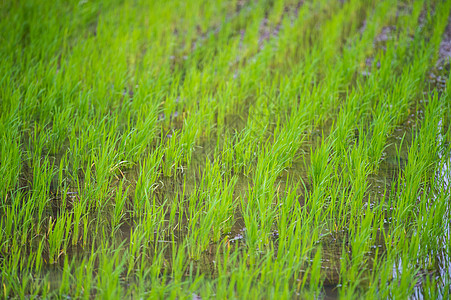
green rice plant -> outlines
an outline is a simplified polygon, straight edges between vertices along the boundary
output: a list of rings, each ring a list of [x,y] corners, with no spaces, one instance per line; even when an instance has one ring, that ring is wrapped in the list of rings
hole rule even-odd
[[[50,217],[49,219],[48,230],[47,234],[48,238],[49,263],[52,264],[56,263],[61,255],[63,255],[66,251],[68,236],[69,231],[72,226],[72,214],[65,214],[61,216],[54,220]]]
[[[142,251],[142,248],[144,243],[145,235],[142,228],[138,225],[134,230],[131,230],[130,235],[130,243],[128,251],[129,258],[128,261],[129,261],[128,265],[127,274],[130,274],[132,270],[133,270],[135,266],[135,262],[140,260],[139,259]]]
[[[135,189],[134,202],[134,207],[133,211],[136,211],[138,215],[142,210],[145,206],[146,201],[151,197],[151,193],[158,185],[157,180],[160,176],[160,174],[163,163],[163,152],[161,148],[157,148],[146,157],[140,165],[140,172],[137,181]]]
[[[171,255],[170,259],[171,269],[170,277],[173,285],[178,286],[182,285],[182,278],[185,272],[187,265],[186,261],[187,257],[184,255],[185,251],[180,251],[181,249],[185,249],[186,245],[182,243],[172,247]],[[171,289],[170,292],[171,297],[174,297],[176,294],[175,290]]]
[[[43,256],[44,252],[44,248],[46,240],[44,236],[39,243],[38,247],[36,251],[36,255],[34,263],[35,269],[34,267],[35,272],[39,273],[41,271],[44,264],[44,258]]]
[[[234,187],[237,181],[236,177],[231,178],[229,181],[222,178],[221,169],[223,168],[217,164],[211,163],[207,159],[205,170],[201,181],[196,193],[191,195],[188,201],[188,227],[190,244],[188,245],[189,249],[193,249],[192,256],[199,257],[200,253],[205,250],[210,243],[219,241],[221,235],[229,231],[233,223],[236,204],[233,194]]]
[[[156,202],[155,196],[152,202],[148,201],[146,202],[145,211],[143,218],[137,223],[142,225],[145,237],[147,243],[158,241],[163,231],[164,227],[164,222],[161,221],[165,219],[166,210],[165,209],[165,203],[158,205]]]
[[[47,197],[50,189],[50,185],[54,175],[53,164],[51,165],[49,160],[50,159],[46,158],[38,161],[34,164],[33,173],[33,179],[32,189],[33,193],[28,198],[37,200],[30,201],[35,204],[37,209],[37,216],[38,234],[39,232],[40,225],[43,220],[45,210],[47,207],[49,199]]]
[[[95,182],[94,196],[96,208],[102,208],[105,204],[108,198],[109,192],[109,186],[111,185],[112,175],[116,171],[116,167],[122,162],[118,153],[114,150],[118,137],[114,135],[112,136],[106,132],[103,136],[105,140],[101,143],[102,147],[97,149],[93,154],[90,161],[90,168],[94,168],[95,171],[93,175]]]
[[[38,281],[34,278],[32,274],[22,274],[22,271],[26,269],[27,262],[21,258],[21,250],[17,244],[10,249],[14,254],[6,259],[2,260],[1,279],[10,284],[2,284],[2,295],[5,297],[24,297],[28,295],[31,297],[37,297],[39,294],[46,295],[47,293],[46,287],[40,286]]]
[[[112,232],[115,232],[118,227],[122,224],[122,219],[123,219],[125,215],[125,211],[124,207],[126,202],[129,188],[129,186],[124,189],[123,185],[123,181],[121,181],[118,186],[116,190],[116,193],[114,199],[115,203],[113,207],[113,214],[111,222],[111,225],[113,229]]]
[[[82,227],[83,232],[83,236],[81,237],[82,245],[83,247],[87,246],[88,242],[89,227],[90,225],[89,217],[86,213],[82,218],[82,223],[83,229]]]
[[[5,205],[8,198],[8,193],[16,187],[18,183],[21,166],[21,160],[22,154],[20,150],[20,136],[18,128],[20,123],[19,120],[12,115],[6,117],[2,115],[1,122],[2,126],[0,130],[1,137],[0,150],[0,159],[2,163],[0,167],[1,177],[2,182],[1,183],[2,188],[0,194],[1,204]]]
[[[257,148],[261,138],[261,132],[265,131],[258,132],[254,129],[255,123],[251,123],[245,129],[236,135],[235,141],[233,146],[234,152],[234,159],[235,163],[233,167],[235,173],[239,173],[243,172],[246,176],[250,172],[251,166],[255,160]]]
[[[172,132],[167,140],[165,148],[163,164],[162,165],[162,171],[164,176],[170,177],[177,173],[177,168],[181,165],[183,150],[180,145],[178,139],[179,133],[176,131]]]
[[[123,149],[124,157],[124,161],[128,161],[134,163],[138,161],[149,147],[155,135],[157,127],[157,119],[158,111],[156,106],[147,105],[143,104],[136,118],[136,123],[132,124],[131,117],[127,122],[127,126],[124,131],[127,135],[123,135],[121,140],[120,149]],[[149,98],[141,93],[140,94],[141,88],[135,97]]]
[[[199,259],[202,251],[204,251],[208,245],[210,241],[210,236],[209,236],[212,224],[214,220],[212,217],[205,218],[197,212],[203,212],[203,214],[206,214],[205,209],[205,204],[201,196],[197,193],[191,195],[188,200],[189,210],[189,222],[188,224],[190,233],[189,234],[190,237],[188,246],[189,255],[195,259]]]
[[[56,109],[53,113],[52,125],[52,129],[50,135],[49,146],[49,153],[56,155],[59,153],[67,137],[70,128],[73,126],[71,116],[73,113],[72,106],[68,106],[62,111]]]
[[[188,168],[191,161],[191,157],[194,147],[196,140],[200,133],[196,127],[202,122],[201,116],[203,116],[199,114],[185,120],[184,128],[180,136],[179,143],[180,150],[182,154],[182,160]],[[177,164],[176,167],[177,170]]]
[[[433,113],[434,109],[439,109],[437,98],[436,96],[431,99],[427,109],[429,114],[428,123],[423,125],[418,135],[417,142],[413,143],[410,149],[407,164],[404,175],[404,182],[400,180],[398,189],[402,189],[404,184],[405,184],[403,195],[398,203],[397,202],[398,207],[396,219],[399,225],[405,225],[412,221],[412,215],[414,207],[414,202],[417,198],[426,177],[434,165],[434,159],[437,159],[437,154],[431,156],[430,153],[438,153],[437,149],[433,149],[438,146],[435,141],[437,135],[439,116],[437,116]]]
[[[71,287],[72,274],[71,273],[73,266],[74,261],[72,259],[71,264],[69,264],[69,260],[67,256],[65,256],[64,259],[63,272],[61,280],[61,282],[58,293],[60,295],[65,295],[69,296],[71,291],[70,289]]]
[[[374,236],[371,226],[373,223],[374,216],[368,204],[363,217],[359,217],[360,221],[356,227],[352,222],[350,225],[350,241],[343,241],[341,265],[340,272],[341,290],[344,290],[343,298],[352,298],[359,294],[359,288],[366,280],[368,276],[365,272],[365,266],[369,264],[369,258],[367,255],[370,244],[368,243]],[[361,215],[361,211],[352,213],[352,215],[357,216]],[[348,255],[347,253],[347,249],[352,249]]]
[[[73,271],[74,288],[73,293],[74,297],[87,299],[90,298],[91,289],[93,284],[93,262],[97,255],[93,254],[88,258],[84,258],[80,261],[78,266],[76,265],[74,266]]]
[[[96,296],[103,298],[116,298],[122,296],[123,291],[120,282],[120,276],[124,269],[124,265],[127,257],[127,253],[122,253],[118,249],[112,250],[110,248],[107,244],[102,245],[103,250],[106,254],[100,256],[99,267],[99,271],[97,275],[96,282],[97,282],[96,289]]]
[[[84,220],[86,216],[86,210],[88,206],[87,201],[89,200],[83,198],[78,201],[74,202],[73,213],[73,228],[71,238],[71,244],[74,245],[78,244],[79,240],[80,230],[80,228],[82,224],[82,220]]]

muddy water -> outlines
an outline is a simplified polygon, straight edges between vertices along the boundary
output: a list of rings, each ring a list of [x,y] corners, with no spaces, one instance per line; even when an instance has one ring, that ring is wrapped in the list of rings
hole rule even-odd
[[[387,147],[384,152],[378,171],[368,177],[368,194],[372,202],[376,204],[393,189],[392,183],[399,176],[407,162],[407,152],[412,140],[412,133],[415,129],[414,116],[402,126],[397,127],[387,141]],[[215,146],[201,141],[194,151],[190,167],[179,171],[177,176],[168,178],[160,176],[153,194],[159,204],[184,194],[188,196],[195,191],[195,186],[201,179],[207,157],[211,158]],[[350,236],[349,231],[343,230],[338,232],[324,232],[319,241],[321,248],[321,274],[324,285],[324,297],[329,298],[337,297],[340,276],[341,260],[345,258],[351,259],[352,249],[349,242]],[[303,179],[308,189],[310,185],[308,176],[310,152],[315,149],[322,137],[319,130],[305,141],[302,151],[304,156],[302,161],[295,161],[292,167],[283,172],[277,183],[283,191],[286,185],[292,185],[291,180]],[[187,234],[187,219],[181,216],[182,224],[175,230],[168,230],[155,241],[151,243],[154,249],[164,249],[166,261],[165,268],[170,271],[172,260],[172,253],[182,242]],[[203,274],[208,278],[214,279],[217,271],[215,263],[222,250],[218,249],[219,243],[211,243],[207,250],[203,252],[198,260],[192,260],[188,262],[195,271]],[[234,217],[235,221],[230,232],[226,233],[221,237],[227,239],[228,246],[238,250],[246,247],[246,228],[238,207]],[[371,272],[377,249],[378,257],[383,257],[385,249],[385,242],[380,234],[371,244],[370,249],[365,258],[367,262],[365,269]],[[133,220],[126,220],[114,237],[117,243],[130,241],[130,233],[133,228]],[[51,266],[45,271],[55,289],[58,288],[63,268],[62,261],[57,265]],[[251,180],[247,176],[240,175],[235,186],[234,197],[246,196]],[[131,169],[122,173],[130,184],[129,196],[134,195],[134,186],[139,174],[139,169]],[[443,276],[451,272],[450,258],[442,252],[441,266],[437,266],[439,273]],[[445,165],[441,175],[449,190],[451,158],[448,153],[448,161]],[[86,250],[73,248],[67,256],[89,256],[89,246]],[[277,251],[278,235],[275,229],[271,238]],[[390,211],[387,211],[386,223],[387,228],[391,221]],[[169,221],[169,212],[165,217],[165,222]],[[422,293],[419,286],[416,292]],[[451,234],[448,227],[447,234]],[[188,270],[186,276],[190,275]]]
[[[387,141],[387,145],[377,173],[370,175],[368,179],[369,187],[368,193],[372,202],[376,204],[393,189],[392,182],[399,176],[407,162],[407,152],[412,140],[412,133],[415,129],[414,123],[408,121],[405,125],[396,128],[391,137]],[[352,249],[349,242],[351,237],[347,230],[342,230],[338,232],[324,232],[319,241],[322,250],[321,269],[321,275],[324,282],[324,297],[332,299],[338,296],[338,286],[340,282],[341,259],[352,259]],[[173,199],[178,195],[182,195],[185,185],[185,196],[195,192],[195,185],[201,178],[206,158],[210,155],[214,146],[205,144],[195,149],[190,167],[175,177],[167,178],[161,177],[154,193],[158,202],[162,203],[167,199]],[[167,271],[171,269],[172,253],[180,245],[187,233],[186,226],[187,222],[186,218],[181,218],[182,222],[175,231],[169,231],[153,243],[155,249],[165,249]],[[211,243],[207,250],[203,252],[200,258],[189,262],[195,272],[200,272],[208,278],[214,279],[217,274],[215,263],[222,250],[218,248],[218,243]],[[230,232],[223,235],[223,238],[227,238],[229,247],[237,250],[246,247],[246,229],[239,208],[235,212],[235,222]],[[283,189],[291,178],[302,178],[309,187],[308,176],[309,166],[297,161],[282,174],[278,183]],[[366,263],[365,270],[371,272],[377,249],[378,257],[383,257],[385,250],[385,242],[381,233],[371,244],[370,249],[365,255]],[[451,153],[442,153],[443,169],[436,175],[442,178],[444,184],[443,191],[450,190],[451,174]],[[438,253],[439,261],[434,274],[444,278],[451,273],[451,264],[449,254],[445,251]],[[59,284],[63,265],[59,264],[46,270],[48,276],[53,285],[57,288]],[[250,179],[245,176],[239,176],[235,189],[235,196],[244,195],[248,192]],[[125,222],[116,236],[117,242],[130,241],[130,232],[133,228],[132,222]],[[309,154],[320,138],[313,135],[306,142],[304,147],[305,163],[310,160]],[[138,170],[132,169],[123,173],[132,186],[138,175]],[[80,249],[74,249],[70,255],[82,257],[90,254]],[[422,291],[420,283],[415,289],[414,294],[420,298]],[[276,251],[278,234],[275,230],[272,236]],[[444,242],[450,239],[450,227],[446,229],[447,237],[442,238]],[[386,219],[387,228],[391,221],[390,212],[388,209]],[[424,279],[432,273],[424,272]],[[169,220],[168,214],[165,221]],[[133,194],[133,188],[129,191]],[[188,270],[186,276],[190,275]]]
[[[387,146],[384,152],[377,172],[368,177],[368,194],[372,202],[376,204],[393,189],[392,183],[400,174],[407,163],[407,152],[412,140],[412,133],[415,129],[415,124],[418,116],[412,114],[405,124],[397,127],[387,141]],[[213,159],[213,155],[216,144],[199,140],[194,150],[189,168],[180,169],[175,177],[159,177],[152,195],[160,204],[184,194],[188,196],[195,191],[196,185],[201,179],[207,158]],[[348,257],[352,252],[349,243],[349,232],[344,230],[337,232],[324,232],[319,241],[322,249],[321,273],[325,288],[326,295],[332,297],[338,292],[336,288],[340,281],[340,275],[341,260]],[[291,167],[282,173],[277,183],[283,191],[287,185],[292,185],[292,181],[301,178],[309,189],[310,184],[308,176],[310,153],[314,151],[323,136],[330,132],[326,127],[314,131],[305,142],[301,151],[303,155],[302,160],[295,161]],[[154,242],[154,248],[159,249],[165,248],[166,268],[170,270],[173,251],[184,239],[187,233],[187,219],[181,215],[182,223],[174,230],[168,230]],[[211,243],[206,251],[204,251],[199,259],[190,262],[194,270],[198,271],[210,278],[214,278],[216,270],[214,262],[217,258],[218,248],[218,243]],[[230,232],[224,234],[222,238],[227,238],[229,245],[237,249],[246,247],[246,228],[239,209],[237,207],[234,218],[235,222]],[[381,235],[371,243],[370,251],[366,254],[367,270],[371,272],[376,250],[378,251],[378,257],[382,257],[385,250],[385,242]],[[117,242],[130,242],[130,233],[133,228],[133,220],[126,220],[115,236]],[[238,180],[235,186],[234,197],[245,196],[252,180],[243,175],[238,175]],[[130,184],[129,196],[134,196],[134,186],[140,173],[138,169],[123,170],[124,176]],[[231,115],[229,122],[235,124],[234,130],[238,131],[243,129],[246,122],[241,118]],[[450,272],[449,258],[444,255],[440,273]],[[61,274],[62,265],[49,268],[49,274]],[[81,256],[90,254],[80,249],[74,249],[69,256],[76,255]],[[445,169],[444,174],[449,189],[450,171]],[[277,231],[273,231],[273,241],[277,250]],[[388,211],[386,221],[387,226],[391,223],[390,211]],[[165,217],[165,222],[169,221],[169,211]],[[447,169],[451,162],[446,165]],[[302,192],[300,197],[302,202]]]
[[[397,128],[387,142],[388,146],[385,151],[377,173],[368,177],[369,187],[368,193],[374,202],[379,201],[387,191],[392,189],[391,183],[395,180],[406,163],[407,155],[407,150],[412,138],[412,126],[408,125]],[[204,144],[195,148],[190,167],[182,171],[174,178],[160,178],[154,193],[158,202],[162,204],[166,200],[176,197],[185,193],[185,197],[195,191],[195,185],[201,178],[206,158],[211,156],[214,145]],[[348,245],[349,235],[347,231],[325,232],[320,239],[322,250],[321,268],[325,286],[333,295],[333,289],[339,282],[340,266],[341,260],[352,252]],[[284,172],[277,183],[283,191],[289,180],[301,178],[306,182],[307,188],[309,184],[308,173],[309,166],[304,163],[310,160],[310,153],[315,147],[321,137],[314,134],[305,142],[303,150],[305,161],[295,161],[293,166]],[[179,224],[178,229],[160,237],[155,243],[165,246],[168,263],[167,267],[170,268],[170,263],[173,247],[181,243],[187,233],[186,229],[187,219],[182,217],[184,224]],[[196,269],[209,277],[215,277],[215,267],[214,262],[216,258],[218,243],[211,243],[207,250],[202,253],[200,259],[192,262]],[[223,235],[223,238],[227,238],[229,245],[239,248],[246,246],[246,230],[239,208],[235,212],[235,222],[230,232]],[[247,195],[250,179],[245,176],[239,176],[235,189],[235,197]],[[371,245],[372,250],[378,249],[379,257],[383,255],[385,244],[380,236]],[[128,239],[131,228],[129,225],[123,225],[121,233],[117,235],[122,239]],[[124,174],[130,182],[134,182],[138,174],[138,170],[130,170]],[[368,264],[367,269],[370,271],[375,252],[370,250],[367,255]],[[277,231],[273,231],[273,241],[277,250]],[[392,221],[388,212],[386,221],[387,225]],[[168,214],[165,221],[169,220]],[[399,159],[397,150],[400,154]]]

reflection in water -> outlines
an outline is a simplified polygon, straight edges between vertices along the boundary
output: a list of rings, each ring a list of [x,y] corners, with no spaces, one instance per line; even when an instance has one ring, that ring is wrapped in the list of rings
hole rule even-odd
[[[426,286],[431,283],[435,284],[436,296],[442,299],[448,296],[451,291],[447,290],[451,283],[451,245],[449,242],[451,239],[451,222],[444,222],[443,235],[440,240],[432,241],[438,245],[437,250],[429,250],[432,259],[428,258],[428,261],[416,262],[420,266],[429,266],[426,268],[420,268],[417,274],[417,283],[414,288],[410,299],[427,299],[432,297],[427,295]],[[450,216],[449,201],[450,201],[451,189],[450,183],[451,179],[451,145],[445,139],[445,134],[441,129],[436,142],[443,147],[439,155],[441,161],[440,166],[436,172],[435,181],[435,190],[428,194],[427,206],[429,210],[435,210],[434,201],[444,201],[438,197],[448,197],[444,200],[448,203],[448,209],[445,210],[445,214],[442,216],[443,220],[449,220]],[[403,271],[403,262],[401,258],[393,265],[393,279],[400,278]],[[442,123],[439,121],[439,128],[442,129]],[[435,261],[432,266],[430,260]],[[421,244],[418,251],[421,252]],[[421,194],[418,201],[421,201]],[[423,220],[423,216],[420,218]]]

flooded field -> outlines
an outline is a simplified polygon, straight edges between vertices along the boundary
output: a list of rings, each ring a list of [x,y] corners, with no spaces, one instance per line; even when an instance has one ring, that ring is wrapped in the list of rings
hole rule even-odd
[[[0,296],[6,299],[40,298],[127,299],[342,299],[448,299],[451,291],[451,168],[451,147],[449,82],[451,49],[451,1],[297,1],[127,1],[3,2],[0,6],[1,41],[0,95]]]

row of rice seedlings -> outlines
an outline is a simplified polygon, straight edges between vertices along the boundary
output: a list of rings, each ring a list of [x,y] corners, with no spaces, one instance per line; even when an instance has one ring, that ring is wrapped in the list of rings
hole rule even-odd
[[[20,139],[21,135],[20,130],[20,121],[14,112],[15,108],[13,107],[8,108],[6,101],[2,106],[2,112],[0,119],[0,132],[1,138],[0,147],[1,162],[0,171],[2,175],[1,178],[0,202],[3,207],[7,202],[11,192],[17,189],[19,182],[19,176],[21,169],[22,152],[20,150]],[[4,93],[11,92],[11,86],[5,82],[1,82],[1,89]],[[6,99],[6,95],[1,95],[2,99]],[[12,99],[16,100],[15,97]]]
[[[265,244],[268,244],[268,237],[275,219],[275,214],[277,211],[274,207],[274,198],[276,194],[276,180],[284,169],[290,166],[296,155],[305,137],[305,118],[303,114],[299,114],[291,118],[288,124],[278,132],[276,130],[273,143],[269,140],[261,146],[257,154],[258,160],[255,166],[252,177],[252,187],[249,187],[249,192],[246,198],[242,198],[242,210],[246,228],[246,241],[248,246],[252,249],[263,249]]]
[[[187,201],[188,207],[186,214],[188,219],[188,234],[186,238],[188,242],[188,247],[193,250],[189,251],[191,257],[195,259],[199,258],[202,251],[204,251],[211,242],[218,243],[222,235],[228,233],[234,223],[234,217],[235,209],[237,204],[233,194],[234,189],[238,177],[224,178],[219,164],[207,161],[199,187],[194,188],[197,191],[190,195]]]
[[[367,248],[369,245],[366,246],[366,249],[361,247],[356,247],[355,242],[360,243],[361,245],[367,235],[362,233],[369,230],[373,232],[371,240],[375,240],[376,236],[375,237],[376,231],[369,226],[367,225],[358,226],[360,221],[356,222],[357,227],[353,225],[352,219],[351,218],[350,235],[353,237],[351,241],[352,241],[350,248],[352,249],[353,262],[351,265],[355,267],[351,268],[346,268],[346,265],[342,265],[342,270],[347,270],[342,276],[344,282],[342,289],[346,289],[349,294],[347,295],[352,295],[354,290],[349,288],[349,283],[355,288],[360,283],[355,279],[363,276],[358,272],[361,268],[356,258],[362,259],[364,264],[366,259],[364,253],[368,250]],[[372,211],[364,213],[365,219],[361,222],[371,225],[372,223],[371,218],[367,217],[376,214],[380,217],[372,218],[375,220],[384,219],[381,214],[381,210],[382,206],[377,204],[375,205],[377,206],[371,205],[368,202],[367,207],[373,206]],[[350,211],[350,216],[358,216],[362,214],[363,207],[355,210],[356,206],[355,204],[364,204],[361,200],[359,201],[351,200],[347,197],[341,199],[346,199],[352,206],[350,210],[346,208],[344,211]],[[364,146],[366,148],[361,150],[357,156],[353,156],[365,159],[366,156],[370,160],[371,166],[380,159],[381,155],[380,154],[376,155],[376,160],[374,160],[374,156],[372,155],[372,151],[366,152],[366,149],[371,149]],[[385,139],[383,135],[373,135],[370,141],[370,145],[377,145],[372,141],[376,141],[380,152],[384,147],[383,145]],[[360,139],[358,143],[360,149],[360,146],[365,144],[368,137],[368,135],[361,134]],[[390,124],[396,124],[392,118],[392,122],[384,123],[385,128],[390,131]],[[393,115],[399,112],[393,109],[388,115]],[[348,218],[338,217],[342,220]],[[375,122],[379,122],[377,117]],[[369,171],[375,167],[370,167]],[[346,263],[346,259],[341,261]],[[352,181],[354,183],[356,182],[353,178]],[[359,248],[362,252],[358,253]],[[382,114],[387,114],[387,112],[383,112]],[[413,83],[417,80],[413,79]],[[382,226],[380,230],[384,230]],[[356,229],[358,232],[354,233]],[[401,97],[397,98],[406,99]],[[352,193],[352,188],[350,192],[353,195]],[[365,186],[364,182],[362,186]],[[356,267],[357,265],[357,269],[353,269]],[[358,239],[354,237],[359,237]]]

